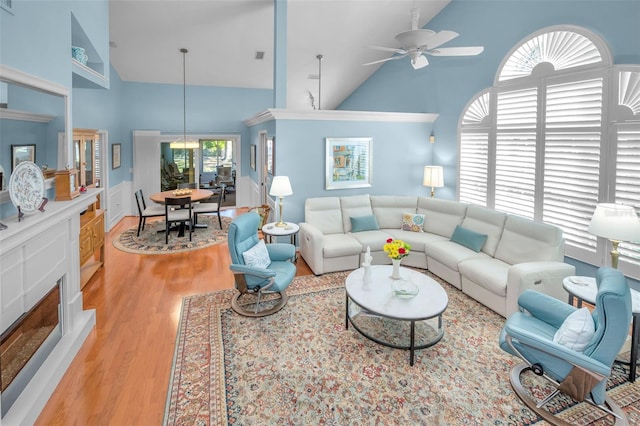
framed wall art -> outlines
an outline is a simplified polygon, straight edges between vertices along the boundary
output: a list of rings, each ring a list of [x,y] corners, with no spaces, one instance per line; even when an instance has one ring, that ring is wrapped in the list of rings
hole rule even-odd
[[[329,190],[354,188],[371,187],[372,183],[371,175],[372,153],[372,138],[326,138],[326,183],[325,188]]]
[[[250,167],[252,171],[256,171],[256,146],[255,144],[251,144],[250,147]]]
[[[265,156],[266,162],[266,170],[268,175],[275,176],[275,136],[267,139]]]
[[[112,169],[116,169],[121,167],[121,143],[117,143],[112,145]]]
[[[15,145],[11,144],[11,169],[12,171],[16,168],[19,163],[26,161],[35,162],[36,154],[36,144],[19,145]]]

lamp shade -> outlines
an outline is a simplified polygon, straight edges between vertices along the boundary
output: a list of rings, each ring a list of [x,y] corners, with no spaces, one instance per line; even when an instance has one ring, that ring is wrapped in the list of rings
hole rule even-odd
[[[424,171],[423,186],[430,187],[444,187],[443,174],[443,170],[442,166],[425,166]]]
[[[278,197],[288,196],[293,194],[291,185],[288,176],[275,176],[272,181],[269,194],[273,196],[280,196]]]
[[[608,203],[599,203],[596,207],[588,229],[589,232],[597,236],[612,240],[623,241],[640,241],[640,221],[633,207],[627,205]]]

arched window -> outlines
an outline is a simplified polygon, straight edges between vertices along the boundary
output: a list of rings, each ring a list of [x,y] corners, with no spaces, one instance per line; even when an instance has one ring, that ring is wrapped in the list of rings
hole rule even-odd
[[[471,100],[463,111],[459,123],[459,199],[556,225],[562,228],[566,240],[565,251],[568,256],[596,265],[605,264],[608,255],[606,241],[586,232],[597,202],[618,202],[640,208],[640,65],[611,66],[611,54],[603,40],[582,28],[570,26],[559,26],[541,30],[518,43],[504,59],[496,74],[493,87],[483,91]],[[630,276],[640,277],[640,242],[626,242],[621,245],[620,268]]]

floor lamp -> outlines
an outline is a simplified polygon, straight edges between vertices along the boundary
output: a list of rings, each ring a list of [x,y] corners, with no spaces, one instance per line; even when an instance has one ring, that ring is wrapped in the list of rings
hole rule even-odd
[[[433,198],[435,194],[435,187],[444,187],[443,176],[443,170],[442,166],[424,166],[423,186],[431,187],[431,197]]]
[[[620,242],[625,241],[640,241],[640,221],[633,207],[627,205],[608,203],[600,203],[596,207],[588,229],[591,234],[608,239],[612,243],[611,258],[611,266],[617,269],[619,256],[618,247]]]

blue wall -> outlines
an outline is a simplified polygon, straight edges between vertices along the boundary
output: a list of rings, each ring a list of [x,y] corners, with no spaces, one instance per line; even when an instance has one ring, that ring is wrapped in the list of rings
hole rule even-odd
[[[422,186],[423,168],[430,160],[432,146],[427,142],[432,123],[412,123],[325,121],[277,120],[276,125],[276,174],[289,176],[293,191],[293,195],[285,199],[286,206],[285,221],[300,222],[304,220],[304,200],[309,197],[354,195],[363,194],[428,195],[428,190]],[[325,190],[326,150],[326,137],[372,137],[372,186],[368,188],[333,190]]]

